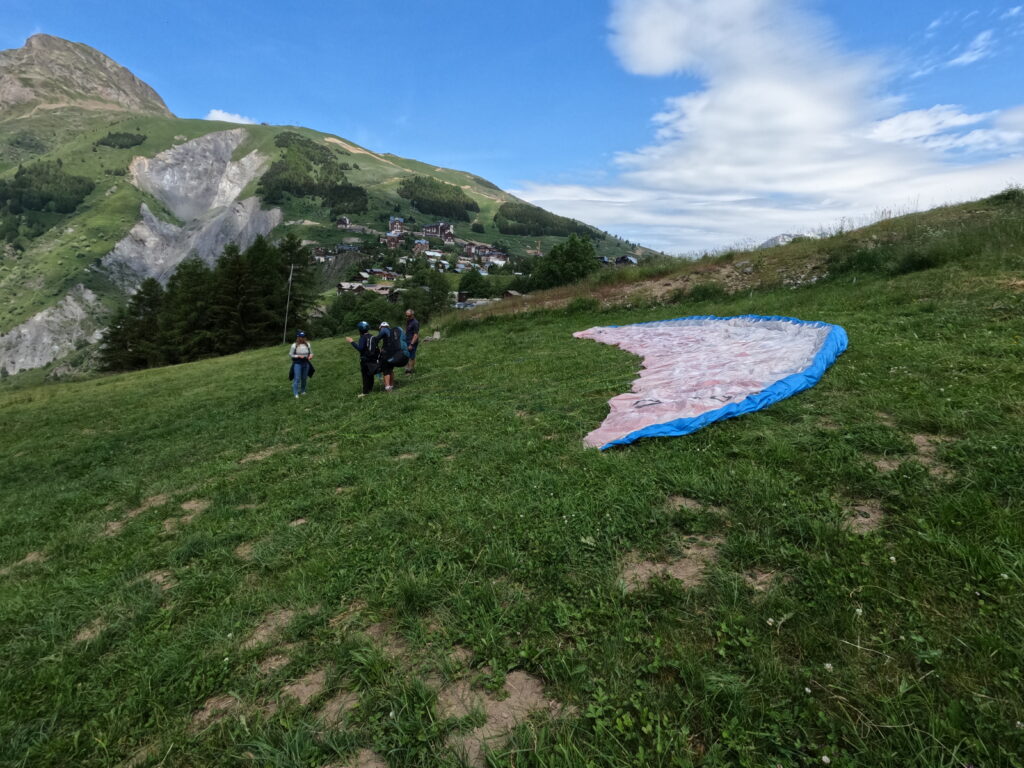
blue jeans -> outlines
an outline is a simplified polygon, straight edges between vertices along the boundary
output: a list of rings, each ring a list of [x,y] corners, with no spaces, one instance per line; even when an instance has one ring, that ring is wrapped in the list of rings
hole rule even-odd
[[[306,392],[308,373],[308,363],[305,361],[293,361],[293,370],[292,387],[293,395],[298,395]]]

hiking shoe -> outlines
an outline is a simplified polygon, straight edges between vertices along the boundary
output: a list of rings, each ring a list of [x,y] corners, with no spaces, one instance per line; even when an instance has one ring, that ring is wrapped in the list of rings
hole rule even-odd
[[[391,386],[386,386],[384,389],[385,392],[391,392],[393,389],[393,387]]]
[[[297,394],[293,396],[296,398],[294,399],[298,399],[299,397],[299,395]]]

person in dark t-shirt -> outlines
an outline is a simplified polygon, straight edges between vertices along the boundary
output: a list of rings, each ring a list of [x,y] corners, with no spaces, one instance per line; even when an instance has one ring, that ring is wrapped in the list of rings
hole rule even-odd
[[[420,338],[420,323],[415,317],[414,311],[411,308],[406,310],[405,314],[406,318],[406,327],[405,332],[408,351],[408,362],[405,368],[405,374],[414,374],[415,368],[416,354]]]
[[[351,337],[346,337],[346,341],[352,345],[359,353],[360,359],[360,368],[362,380],[362,392],[358,397],[362,397],[372,392],[374,381],[374,375],[378,369],[378,351],[373,343],[374,338],[369,329],[369,323],[362,321],[357,325],[360,335],[358,341],[354,341]]]

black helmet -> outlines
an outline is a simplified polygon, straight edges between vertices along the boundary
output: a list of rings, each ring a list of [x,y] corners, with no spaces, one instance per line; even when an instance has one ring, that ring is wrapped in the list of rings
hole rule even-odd
[[[362,331],[366,331],[370,328],[368,322],[364,321],[360,321],[357,325],[358,330],[362,332]]]

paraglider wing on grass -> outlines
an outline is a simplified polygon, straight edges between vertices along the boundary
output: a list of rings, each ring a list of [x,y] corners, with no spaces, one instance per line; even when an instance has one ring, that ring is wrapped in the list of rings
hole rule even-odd
[[[828,323],[773,316],[744,315],[733,317],[697,316],[623,326],[597,327],[575,333],[574,337],[615,345],[644,358],[644,366],[631,391],[610,399],[610,413],[601,426],[586,436],[584,444],[605,450],[613,446],[629,444],[641,438],[687,435],[713,422],[753,412],[813,386],[848,345],[845,329]]]

